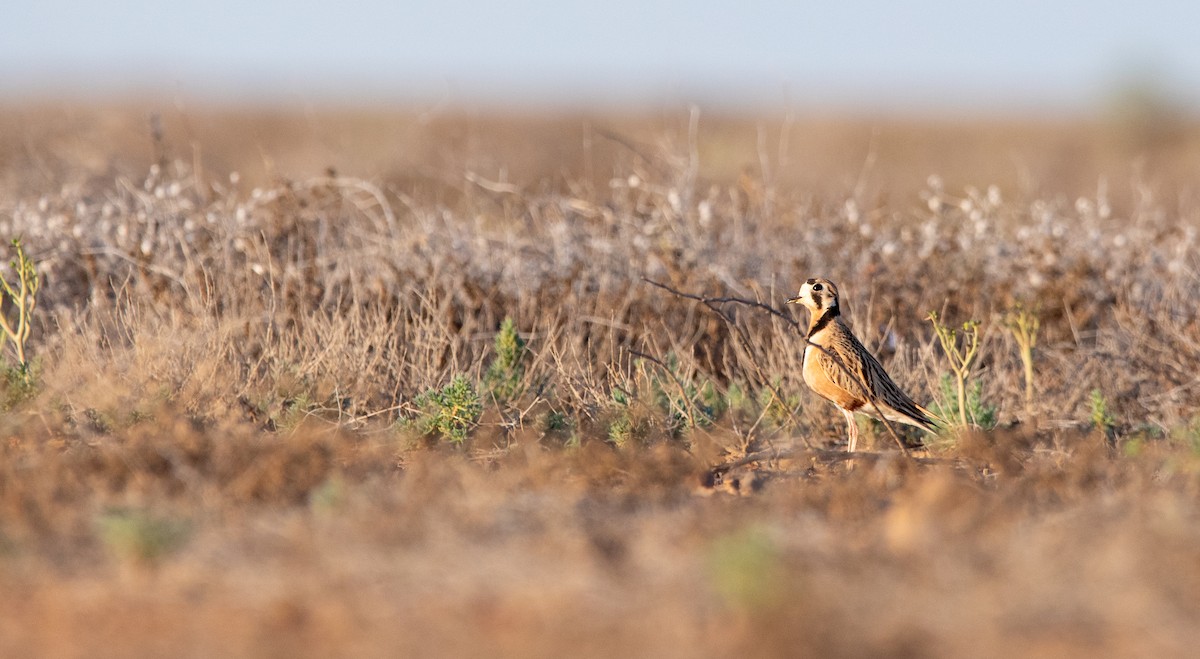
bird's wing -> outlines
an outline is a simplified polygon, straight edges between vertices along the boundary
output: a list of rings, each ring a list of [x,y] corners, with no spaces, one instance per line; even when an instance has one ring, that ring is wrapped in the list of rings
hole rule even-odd
[[[870,412],[871,403],[890,408],[900,415],[910,418],[916,424],[928,430],[935,429],[928,412],[916,403],[895,384],[879,362],[857,339],[849,329],[842,326],[832,333],[826,347],[846,368],[841,368],[830,355],[821,350],[819,363],[830,381],[859,399],[864,399],[868,402],[861,411]],[[867,392],[865,397],[863,390],[864,384]]]

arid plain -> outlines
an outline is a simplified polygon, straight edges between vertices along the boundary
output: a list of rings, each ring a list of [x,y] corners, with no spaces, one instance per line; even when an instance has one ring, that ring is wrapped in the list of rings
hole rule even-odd
[[[4,345],[0,450],[0,656],[172,656],[1188,656],[1200,641],[1200,252],[1200,126],[1172,113],[1139,107],[1088,118],[908,118],[772,112],[736,117],[681,108],[616,116],[431,111],[229,110],[150,102],[105,108],[54,104],[0,108],[0,241],[19,239],[40,280],[21,365],[12,339]],[[782,304],[808,276],[838,281],[849,324],[914,400],[961,422],[905,454],[882,425],[861,421],[860,454],[845,454],[843,418],[800,380],[803,313]],[[959,403],[951,357],[938,340],[929,312],[956,333],[951,352],[979,339]],[[7,319],[21,315],[7,294]]]

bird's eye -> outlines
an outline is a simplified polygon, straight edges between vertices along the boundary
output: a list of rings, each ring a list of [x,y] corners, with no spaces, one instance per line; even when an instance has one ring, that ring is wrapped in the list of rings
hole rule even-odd
[[[812,290],[815,291],[821,291],[823,287],[821,283],[817,283],[812,286]]]

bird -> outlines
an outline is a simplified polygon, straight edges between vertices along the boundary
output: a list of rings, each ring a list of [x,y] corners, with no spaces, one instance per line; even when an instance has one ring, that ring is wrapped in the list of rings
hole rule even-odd
[[[847,421],[848,451],[855,452],[858,436],[858,428],[854,418],[856,412],[878,419],[881,415],[888,421],[911,425],[931,433],[937,433],[936,415],[920,405],[896,385],[880,363],[861,343],[842,319],[837,286],[826,277],[808,278],[795,296],[787,299],[787,304],[800,304],[809,310],[810,317],[802,363],[803,380],[815,393],[837,406]]]

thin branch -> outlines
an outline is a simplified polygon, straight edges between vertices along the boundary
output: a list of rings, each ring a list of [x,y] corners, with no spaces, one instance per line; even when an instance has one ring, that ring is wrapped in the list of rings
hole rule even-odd
[[[736,298],[707,298],[679,291],[661,283],[642,277],[643,281],[667,291],[677,296],[695,300],[702,303],[719,316],[734,331],[745,347],[749,350],[751,342],[743,327],[737,324],[720,309],[718,305],[727,302],[736,302],[751,306],[772,313],[788,323],[800,333],[801,328],[798,323],[789,316],[768,305],[759,302]],[[785,404],[786,399],[762,372],[756,362],[754,366],[761,377],[763,385],[767,387],[779,402],[793,423],[798,422],[792,409]],[[802,437],[802,441],[809,446],[807,438]]]
[[[802,330],[801,325],[790,316],[767,304],[738,297],[707,297],[680,291],[660,282],[643,277],[642,281],[662,289],[676,296],[701,302],[724,317],[724,315],[715,305],[732,302],[759,309],[772,314],[785,321],[798,331]]]
[[[803,336],[802,329],[799,323],[773,306],[760,302],[737,297],[725,297],[713,298],[684,292],[662,283],[643,277],[643,281],[666,291],[678,297],[698,301],[718,313],[727,324],[734,325],[731,319],[718,309],[717,305],[725,303],[734,303],[765,311],[784,320]],[[807,346],[814,347],[833,360],[836,365],[858,385],[864,397],[874,410],[890,435],[904,454],[909,456],[909,451],[880,409],[866,384],[847,367],[834,353],[804,337],[804,341]]]

